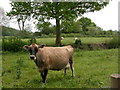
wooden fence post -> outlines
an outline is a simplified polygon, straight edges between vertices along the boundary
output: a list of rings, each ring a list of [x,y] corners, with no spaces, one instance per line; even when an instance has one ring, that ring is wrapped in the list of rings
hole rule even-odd
[[[111,88],[119,88],[120,90],[120,74],[112,74],[111,77]]]

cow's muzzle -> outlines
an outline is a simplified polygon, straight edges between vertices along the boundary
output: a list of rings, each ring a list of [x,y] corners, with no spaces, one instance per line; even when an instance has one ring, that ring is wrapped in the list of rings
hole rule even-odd
[[[36,60],[36,56],[34,55],[30,55],[30,59],[35,60]]]

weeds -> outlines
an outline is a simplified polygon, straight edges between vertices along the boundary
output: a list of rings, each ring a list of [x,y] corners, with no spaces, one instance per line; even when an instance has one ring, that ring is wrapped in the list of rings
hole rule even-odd
[[[16,63],[16,79],[19,79],[21,76],[21,68],[23,65],[23,61],[25,61],[21,58],[17,60]]]
[[[21,70],[19,65],[15,68],[17,69],[16,72],[16,79],[19,79],[21,75]]]

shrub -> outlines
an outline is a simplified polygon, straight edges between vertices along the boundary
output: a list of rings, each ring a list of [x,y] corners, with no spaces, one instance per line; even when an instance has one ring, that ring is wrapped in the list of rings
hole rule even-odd
[[[22,47],[26,44],[28,43],[22,41],[20,38],[16,37],[10,37],[8,38],[2,38],[2,50],[5,51],[11,51],[15,52],[23,50],[23,48]]]
[[[113,37],[110,41],[106,41],[106,43],[109,49],[114,48],[118,48],[120,44],[119,40],[118,42],[118,37],[116,36],[117,37]]]
[[[79,40],[78,38],[76,41],[75,39],[75,44],[78,45],[82,45],[81,42],[80,38]]]

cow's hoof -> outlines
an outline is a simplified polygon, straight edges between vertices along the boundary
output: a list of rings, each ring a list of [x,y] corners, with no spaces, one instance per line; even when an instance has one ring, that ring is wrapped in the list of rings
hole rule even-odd
[[[43,81],[41,82],[45,83],[47,82]]]
[[[75,78],[75,75],[70,76],[73,78]]]
[[[46,81],[42,80],[43,83],[46,83]]]

